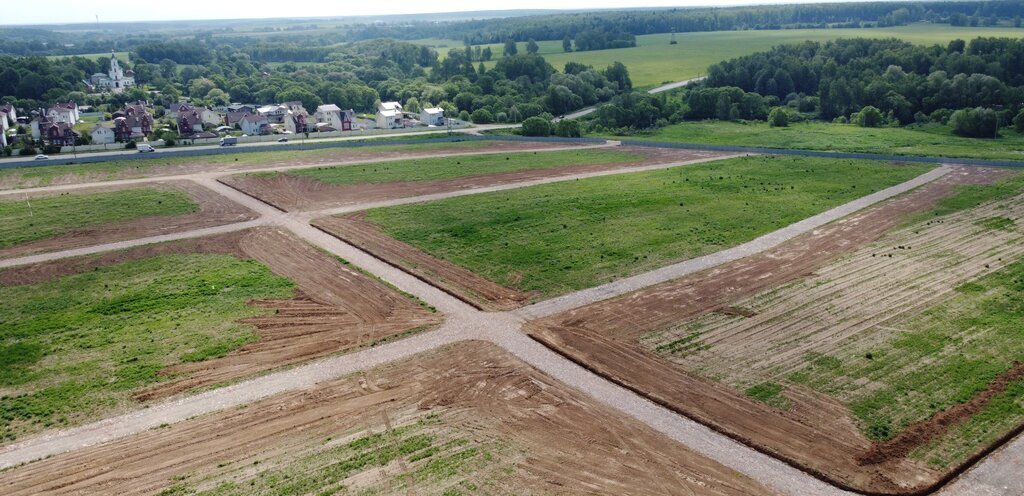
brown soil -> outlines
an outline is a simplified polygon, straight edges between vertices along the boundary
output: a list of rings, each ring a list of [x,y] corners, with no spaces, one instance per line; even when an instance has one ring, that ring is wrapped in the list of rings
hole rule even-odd
[[[477,308],[492,311],[502,311],[516,308],[531,299],[533,295],[499,285],[460,266],[436,258],[417,248],[388,236],[376,225],[364,220],[365,211],[339,217],[326,217],[313,220],[312,225],[357,247],[434,285]]]
[[[623,147],[616,150],[644,156],[643,160],[606,164],[588,164],[570,165],[554,168],[527,170],[479,175],[440,180],[337,185],[327,184],[308,177],[302,177],[285,174],[267,175],[241,175],[224,177],[220,181],[285,211],[310,211],[355,204],[470,189],[563,176],[685,161],[723,155],[713,152],[633,147]]]
[[[778,410],[746,397],[734,389],[696,375],[647,349],[639,340],[645,334],[670,327],[702,315],[723,310],[762,291],[803,278],[830,261],[874,241],[904,221],[910,215],[928,210],[962,184],[988,183],[1008,173],[1002,170],[961,168],[938,181],[808,233],[767,252],[674,281],[528,323],[526,327],[531,336],[586,367],[653,400],[765,452],[770,453],[838,485],[862,491],[885,493],[913,492],[935,483],[941,474],[920,463],[903,458],[876,465],[863,465],[858,459],[873,447],[851,420],[846,407],[824,395],[796,388],[785,393],[793,405],[789,411]]]
[[[245,488],[265,471],[307,478],[332,464],[344,461],[330,450],[374,433],[397,435],[393,428],[412,425],[425,418],[439,419],[426,432],[442,441],[460,440],[468,446],[503,446],[460,465],[450,477],[419,479],[408,477],[438,456],[419,460],[407,455],[383,467],[367,467],[347,476],[340,484],[354,491],[371,487],[385,494],[440,494],[448,489],[475,487],[474,494],[612,494],[621,495],[688,494],[713,495],[770,494],[763,486],[662,436],[640,424],[535,371],[494,346],[478,342],[468,342],[418,356],[408,361],[321,384],[311,389],[287,393],[240,408],[209,415],[105,444],[49,458],[0,473],[0,483],[7,495],[48,494],[151,494],[178,483],[190,489],[210,489],[229,482]],[[402,487],[396,482],[411,479],[416,487]]]
[[[150,188],[181,191],[199,206],[199,210],[189,214],[173,216],[152,216],[82,228],[59,236],[20,244],[0,249],[0,259],[20,257],[39,253],[63,250],[199,229],[255,219],[257,215],[248,209],[204,187],[189,181],[170,181],[153,183],[143,186],[89,188],[76,191],[71,194],[87,194],[133,188]],[[68,193],[45,193],[41,194],[17,195],[17,199],[55,196]],[[14,200],[14,197],[3,197],[2,199]]]
[[[295,151],[286,158],[271,160],[255,160],[249,157],[238,162],[211,162],[203,156],[196,156],[194,162],[171,165],[161,162],[159,158],[147,159],[137,162],[135,166],[127,166],[115,173],[103,172],[88,174],[70,173],[53,177],[46,185],[57,185],[190,174],[202,172],[224,172],[283,167],[329,165],[357,162],[398,160],[438,154],[467,154],[497,151],[523,151],[539,149],[568,148],[579,146],[572,143],[544,143],[493,141],[474,142],[443,143],[429,150],[417,150],[401,145],[359,148],[340,148],[325,150]],[[0,175],[0,189],[17,189],[41,186],[38,178],[22,177],[21,172],[31,172],[31,167]],[[273,146],[268,149],[253,149],[252,154],[262,151],[273,152]],[[218,157],[231,157],[230,153]]]
[[[257,260],[267,265],[274,274],[291,279],[298,288],[296,298],[280,301],[253,301],[254,305],[274,310],[271,314],[244,320],[255,326],[259,340],[217,359],[179,365],[163,370],[167,374],[175,374],[176,378],[156,385],[136,395],[136,399],[143,400],[165,397],[192,389],[239,379],[260,372],[364,346],[377,340],[395,337],[411,330],[439,324],[443,318],[377,281],[345,266],[332,257],[278,229],[263,228],[228,234],[145,246],[126,250],[8,269],[0,272],[0,284],[8,285],[36,283],[109,265],[170,253],[217,253]]]
[[[952,428],[966,421],[984,409],[994,397],[1002,393],[1013,382],[1024,376],[1024,362],[1015,362],[1014,366],[992,381],[985,390],[977,394],[969,401],[952,407],[937,413],[925,420],[912,424],[891,440],[874,445],[869,451],[860,457],[858,461],[865,465],[878,465],[904,458],[914,449],[940,437]]]

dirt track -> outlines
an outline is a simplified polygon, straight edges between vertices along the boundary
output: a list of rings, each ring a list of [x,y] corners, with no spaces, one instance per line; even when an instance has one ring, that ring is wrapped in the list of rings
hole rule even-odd
[[[688,373],[684,368],[653,353],[639,339],[648,332],[665,329],[695,317],[723,309],[757,293],[805,277],[830,260],[872,242],[900,223],[909,214],[924,211],[951,193],[957,184],[986,183],[1006,172],[977,169],[960,169],[929,185],[792,240],[776,249],[691,276],[528,323],[526,328],[530,335],[595,371],[672,408],[765,451],[772,452],[847,487],[896,492],[926,486],[935,480],[937,474],[919,464],[904,460],[881,466],[864,467],[857,459],[872,446],[849,419],[844,406],[822,395],[807,391],[793,394],[794,408],[784,413],[745,397],[733,389]]]
[[[712,495],[770,494],[764,487],[655,433],[649,429],[526,366],[492,344],[470,342],[415,357],[408,361],[321,384],[312,389],[283,394],[252,405],[153,430],[111,443],[78,451],[0,473],[0,484],[6,494],[149,494],[176,483],[194,489],[210,489],[223,482],[264,484],[259,472],[276,472],[296,481],[310,477],[326,486],[329,472],[322,469],[343,465],[346,444],[378,433],[401,440],[405,429],[426,433],[438,446],[459,442],[473,450],[451,477],[433,477],[419,469],[453,450],[449,447],[418,461],[409,455],[380,467],[370,466],[347,473],[336,483],[356,490],[376,489],[385,494],[438,494],[467,482],[478,488],[474,493],[509,494],[541,493],[564,494],[689,494]],[[408,474],[422,474],[407,488]]]
[[[673,163],[725,155],[720,153],[697,151],[634,147],[620,147],[616,150],[644,156],[646,159],[619,163],[570,165],[559,167],[476,175],[442,180],[335,185],[323,183],[308,177],[291,176],[287,174],[265,175],[238,175],[221,178],[222,182],[286,211],[300,211],[319,210],[335,207],[469,189],[558,177]]]
[[[295,298],[281,301],[259,301],[252,304],[274,310],[272,315],[247,319],[247,323],[253,324],[260,339],[218,359],[183,364],[166,369],[161,373],[181,375],[176,379],[158,384],[136,395],[136,399],[147,400],[164,397],[195,388],[234,380],[261,372],[360,347],[372,342],[397,336],[414,329],[430,327],[441,322],[443,318],[380,283],[343,265],[330,256],[278,229],[262,228],[232,234],[146,246],[90,257],[83,257],[9,269],[0,272],[0,285],[35,283],[70,274],[85,272],[94,268],[166,253],[217,253],[255,259],[265,264],[277,275],[289,278],[297,284],[298,292]]]
[[[81,228],[59,236],[11,246],[0,250],[0,259],[15,258],[40,253],[78,248],[100,244],[194,230],[255,219],[256,213],[208,189],[189,181],[153,182],[142,187],[181,191],[200,207],[197,212],[184,215],[147,217]],[[104,192],[129,188],[109,187],[100,187],[78,190],[74,193],[84,194]],[[18,199],[58,195],[56,193],[17,195]],[[15,197],[0,197],[4,201]]]

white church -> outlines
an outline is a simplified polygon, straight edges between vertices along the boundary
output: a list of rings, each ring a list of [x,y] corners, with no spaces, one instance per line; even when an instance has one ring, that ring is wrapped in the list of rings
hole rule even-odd
[[[103,92],[122,93],[125,89],[135,85],[134,73],[131,69],[123,72],[116,57],[112,52],[110,62],[110,68],[107,74],[97,73],[91,76],[87,83],[93,92]]]

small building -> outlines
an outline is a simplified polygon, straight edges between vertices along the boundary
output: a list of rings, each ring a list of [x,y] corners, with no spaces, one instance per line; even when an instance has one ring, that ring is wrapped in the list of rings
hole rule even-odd
[[[79,135],[68,123],[62,122],[50,122],[42,131],[43,138],[44,142],[52,146],[74,146]]]
[[[386,129],[394,129],[402,127],[402,112],[391,110],[378,110],[376,117],[376,124],[377,128]]]
[[[214,127],[222,125],[224,122],[224,116],[218,112],[209,107],[206,107],[199,110],[200,119],[204,125]]]
[[[299,111],[289,112],[289,114],[285,120],[285,130],[293,134],[300,134],[308,132],[308,115],[304,110]]]
[[[230,113],[232,112],[241,114],[242,113],[248,113],[250,114],[255,113],[256,107],[252,105],[243,104],[239,103],[232,103],[225,108],[226,112]]]
[[[16,112],[13,105],[0,105],[0,148],[9,146],[9,144],[7,136],[8,130],[17,126],[18,122]]]
[[[336,130],[351,131],[353,128],[354,110],[342,110],[337,105],[331,104],[318,106],[315,117],[318,124],[323,124]]]
[[[400,103],[393,101],[388,102],[381,102],[379,106],[379,110],[392,111],[396,111],[400,113],[403,112],[403,107]]]
[[[288,107],[281,105],[267,105],[257,109],[256,113],[266,118],[270,122],[279,124],[283,123],[288,113]]]
[[[183,107],[178,113],[176,120],[178,134],[183,137],[190,136],[204,131],[203,124],[199,112],[192,107],[187,110]]]
[[[422,124],[430,126],[441,126],[445,125],[444,110],[440,108],[424,108],[421,113],[420,120]]]
[[[241,122],[243,118],[247,115],[251,115],[251,112],[241,111],[229,111],[225,116],[225,124],[232,127]]]
[[[97,123],[90,132],[92,144],[112,144],[116,141],[116,137],[113,128],[105,126],[100,123]]]
[[[46,112],[46,116],[49,121],[54,122],[62,122],[73,126],[79,122],[80,118],[78,107],[76,103],[72,101],[64,103],[58,103],[51,107]]]
[[[152,133],[152,127],[155,121],[149,111],[147,103],[142,101],[127,103],[123,109],[114,113],[114,127],[115,139],[118,141],[126,141],[144,138]]]
[[[266,116],[262,115],[247,114],[240,120],[241,130],[246,134],[252,136],[267,134],[270,134],[271,128],[269,120]]]

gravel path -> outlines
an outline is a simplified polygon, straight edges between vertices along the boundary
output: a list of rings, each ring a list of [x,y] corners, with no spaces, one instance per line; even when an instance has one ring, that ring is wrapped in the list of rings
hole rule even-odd
[[[142,244],[248,228],[257,225],[273,225],[288,229],[306,241],[343,258],[433,306],[446,315],[446,323],[438,329],[373,348],[324,359],[213,390],[148,406],[144,409],[72,429],[53,432],[0,448],[0,469],[45,457],[105,442],[197,416],[243,405],[286,391],[310,387],[319,382],[406,358],[418,353],[467,340],[481,340],[493,342],[539,370],[636,419],[675,440],[784,494],[842,494],[837,489],[785,464],[656,405],[577,366],[519,332],[526,317],[545,315],[644,287],[764,250],[816,227],[933,180],[949,171],[942,167],[900,185],[876,193],[792,225],[734,249],[654,271],[508,313],[486,313],[478,311],[429,284],[309,225],[311,216],[348,211],[340,210],[287,214],[216,181],[219,173],[185,176],[263,215],[260,220],[203,230],[0,262],[0,267],[45,260],[135,246]],[[1020,478],[1015,476],[1024,460],[1024,441],[1018,440],[1005,452],[991,459],[955,484],[951,494],[1006,494],[998,488],[1021,488]],[[524,183],[384,202],[379,205],[407,203],[577,178],[571,176]],[[669,167],[702,161],[637,168],[614,173]],[[364,209],[371,205],[361,205],[352,209]],[[602,173],[578,176],[606,175]]]

